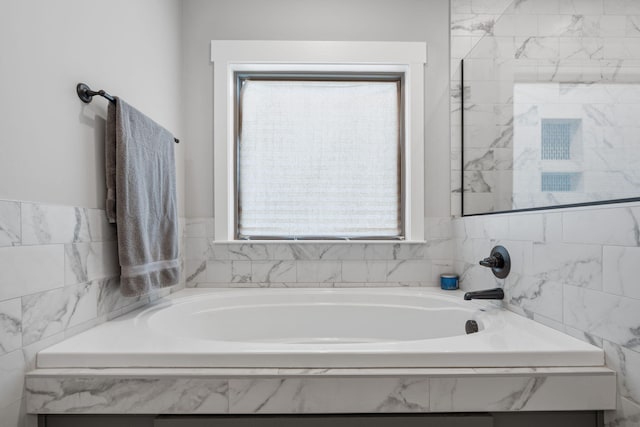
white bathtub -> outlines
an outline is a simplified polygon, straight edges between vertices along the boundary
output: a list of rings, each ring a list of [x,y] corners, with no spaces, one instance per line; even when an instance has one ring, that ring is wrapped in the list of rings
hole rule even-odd
[[[38,368],[178,367],[352,368],[403,367],[510,367],[599,366],[604,364],[603,351],[598,348],[487,303],[462,300],[462,293],[419,288],[360,289],[267,289],[219,290],[190,289],[177,292],[162,302],[108,322],[40,352],[37,359]],[[469,335],[465,333],[466,320],[476,320],[481,331]]]

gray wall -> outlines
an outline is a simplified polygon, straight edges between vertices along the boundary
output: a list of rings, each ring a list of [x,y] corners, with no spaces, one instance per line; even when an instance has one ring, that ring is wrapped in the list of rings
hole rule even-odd
[[[91,1],[77,0],[45,1],[1,0],[0,5],[0,133],[3,148],[0,157],[0,198],[94,208],[104,208],[104,168],[103,164],[104,122],[107,101],[100,99],[89,105],[82,104],[75,93],[76,82],[85,81],[96,90],[102,88],[125,99],[180,137],[180,2],[175,0],[145,0],[132,2],[127,0]],[[179,147],[178,164],[182,163]]]
[[[183,0],[183,71],[185,139],[188,143],[186,158],[186,180],[188,188],[186,217],[213,217],[213,210],[212,73],[209,42],[216,39],[245,40],[321,40],[344,41],[426,41],[429,49],[426,79],[425,125],[426,129],[425,172],[427,202],[425,216],[447,216],[449,212],[449,142],[448,88],[449,42],[448,38],[449,0],[215,0]]]

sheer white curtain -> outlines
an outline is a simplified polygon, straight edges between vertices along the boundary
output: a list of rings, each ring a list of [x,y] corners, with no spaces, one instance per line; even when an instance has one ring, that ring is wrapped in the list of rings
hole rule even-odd
[[[240,94],[239,183],[239,236],[264,237],[395,237],[401,234],[400,150],[399,143],[399,82],[377,81],[319,81],[245,80]]]

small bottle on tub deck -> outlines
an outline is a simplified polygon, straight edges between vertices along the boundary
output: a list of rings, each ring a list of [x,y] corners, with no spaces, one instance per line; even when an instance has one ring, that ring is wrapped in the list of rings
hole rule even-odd
[[[459,280],[458,275],[452,274],[443,274],[441,275],[440,276],[440,281],[441,289],[446,290],[454,290],[458,289],[459,285]]]

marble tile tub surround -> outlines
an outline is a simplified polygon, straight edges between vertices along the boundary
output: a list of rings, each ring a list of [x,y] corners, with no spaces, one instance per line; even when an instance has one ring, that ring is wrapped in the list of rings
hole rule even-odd
[[[6,425],[18,425],[18,421],[25,416],[24,390],[24,373],[35,367],[35,354],[40,350],[107,320],[136,308],[169,293],[169,289],[136,298],[122,298],[119,289],[119,269],[117,257],[115,228],[108,223],[103,210],[78,207],[60,206],[18,201],[0,200],[0,420],[13,420]]]
[[[615,374],[607,368],[584,367],[580,368],[542,368],[410,369],[138,369],[109,369],[35,370],[27,377],[28,411],[32,413],[85,413],[166,414],[201,413],[205,414],[334,413],[452,412],[573,410],[613,408],[615,399],[611,391],[615,386]]]
[[[640,408],[640,313],[640,203],[553,211],[466,217],[453,220],[457,272],[461,275],[461,287],[466,291],[495,285],[504,287],[506,296],[505,304],[508,309],[576,337],[601,347],[605,350],[607,366],[615,370],[618,376],[618,411],[607,414],[609,426],[637,425]],[[497,244],[505,246],[510,252],[512,260],[512,273],[504,280],[495,279],[489,270],[477,265],[477,260],[489,253],[490,248]]]
[[[451,218],[425,218],[425,242],[391,242],[369,243],[355,241],[330,243],[294,242],[280,242],[272,243],[260,242],[234,243],[216,242],[213,235],[213,218],[188,218],[185,233],[186,257],[185,264],[188,287],[346,287],[369,286],[439,286],[438,275],[453,271],[453,249],[451,237]]]

